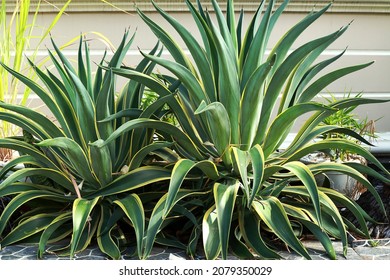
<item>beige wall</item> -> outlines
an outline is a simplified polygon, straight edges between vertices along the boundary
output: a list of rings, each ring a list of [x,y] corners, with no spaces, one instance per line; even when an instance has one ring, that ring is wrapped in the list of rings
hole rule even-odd
[[[326,91],[341,94],[346,91],[359,92],[363,91],[365,95],[377,98],[390,98],[390,14],[386,13],[381,14],[353,13],[327,13],[309,28],[295,46],[310,39],[325,35],[336,30],[352,21],[354,21],[345,34],[328,49],[321,58],[326,58],[336,54],[348,47],[346,54],[337,62],[336,67],[342,67],[353,64],[362,63],[375,60],[373,65],[357,73],[350,75],[331,85]],[[130,64],[139,62],[140,56],[137,48],[147,51],[152,48],[157,41],[153,34],[135,13],[128,14],[113,12],[102,12],[98,13],[70,13],[62,17],[52,34],[58,44],[62,44],[83,32],[100,32],[106,36],[117,46],[126,28],[130,28],[131,33],[137,30],[136,36],[127,60]],[[369,118],[375,119],[383,117],[377,124],[378,131],[390,131],[390,102],[386,104],[365,106],[359,109],[358,113],[364,118],[368,113]],[[274,35],[271,39],[272,46],[285,31],[305,15],[304,13],[284,13],[275,29]],[[194,25],[190,20],[189,14],[183,13],[174,13],[176,18],[196,34]],[[93,40],[92,44],[94,59],[98,62],[105,45],[97,40]],[[42,14],[39,21],[42,26],[48,25],[51,19],[52,14]],[[148,13],[156,22],[165,28],[170,29],[167,25],[157,14]],[[68,55],[73,55],[77,45],[67,48]],[[92,38],[97,36],[87,35]]]

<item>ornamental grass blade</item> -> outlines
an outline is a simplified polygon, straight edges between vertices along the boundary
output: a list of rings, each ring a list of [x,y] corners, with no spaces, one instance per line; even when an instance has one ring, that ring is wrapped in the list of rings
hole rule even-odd
[[[213,260],[217,258],[221,251],[221,242],[219,232],[218,220],[218,216],[216,210],[216,206],[214,205],[205,212],[203,219],[202,225],[203,245],[205,254],[207,260]]]
[[[297,238],[295,235],[290,222],[284,209],[281,203],[277,198],[273,197],[269,197],[258,201],[257,200],[252,203],[253,208],[259,216],[262,221],[283,241],[290,247],[300,255],[308,259],[312,259],[301,242]]]
[[[239,182],[235,181],[228,185],[225,184],[215,183],[213,189],[214,197],[216,208],[218,229],[220,242],[221,246],[222,259],[227,259],[229,239],[230,229],[232,222],[232,218],[235,206],[235,203],[239,187]]]
[[[70,258],[73,258],[75,252],[78,247],[85,228],[88,222],[90,224],[90,216],[92,211],[94,207],[97,203],[101,197],[96,197],[95,199],[89,200],[81,198],[77,198],[74,202],[72,211],[73,229],[70,252]]]
[[[145,226],[145,211],[142,204],[141,200],[137,194],[131,194],[122,199],[114,201],[123,211],[130,220],[135,231],[137,243],[137,250],[139,258],[143,257],[142,256],[143,245]]]

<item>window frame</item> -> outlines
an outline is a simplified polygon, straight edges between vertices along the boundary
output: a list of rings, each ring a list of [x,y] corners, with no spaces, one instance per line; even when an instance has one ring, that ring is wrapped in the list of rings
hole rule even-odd
[[[120,0],[108,1],[114,5],[110,5],[100,0],[73,0],[67,9],[67,13],[110,12],[119,12],[124,11],[131,12],[135,11],[134,2],[142,10],[146,12],[155,11],[150,0],[133,0]],[[358,13],[381,14],[390,14],[390,0],[333,0],[333,6],[327,11],[330,13]],[[314,9],[312,7],[322,7],[328,4],[332,0],[291,0],[285,12],[306,13]],[[167,11],[174,12],[184,12],[188,11],[186,6],[184,0],[156,0],[160,7]],[[46,1],[41,1],[41,5],[39,11],[43,13],[50,13],[57,12],[59,7],[61,7],[67,0],[50,0]],[[253,1],[235,0],[235,6],[238,11],[243,7],[245,11],[255,11],[261,0]],[[7,11],[12,12],[17,0],[7,1]],[[31,0],[32,11],[36,6],[39,0]],[[204,2],[204,7],[211,7],[210,0],[202,1],[202,5]],[[218,1],[223,10],[227,1]],[[278,6],[284,0],[277,0],[276,5]]]

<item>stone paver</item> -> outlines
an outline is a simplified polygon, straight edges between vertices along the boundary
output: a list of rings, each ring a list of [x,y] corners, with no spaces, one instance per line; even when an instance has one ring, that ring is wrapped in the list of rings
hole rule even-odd
[[[359,241],[352,242],[348,248],[346,257],[342,256],[343,248],[341,242],[332,242],[337,256],[337,260],[390,260],[390,239],[383,240]],[[32,245],[14,245],[3,248],[0,252],[0,260],[37,260],[37,247]],[[188,258],[182,250],[170,248],[166,249],[162,247],[154,247],[149,258],[151,260],[184,260]],[[325,250],[321,244],[317,241],[303,241],[304,246],[306,247],[310,255],[313,260],[329,260]],[[104,260],[109,259],[95,246],[93,246],[75,255],[74,260]],[[59,256],[50,252],[59,246],[48,246],[47,251],[43,256],[43,260],[68,260],[69,256]],[[286,260],[305,260],[293,251],[283,250],[278,253]],[[134,247],[122,253],[122,260],[135,260],[139,258],[134,253]],[[236,259],[233,255],[228,259]],[[199,259],[203,259],[201,256]]]

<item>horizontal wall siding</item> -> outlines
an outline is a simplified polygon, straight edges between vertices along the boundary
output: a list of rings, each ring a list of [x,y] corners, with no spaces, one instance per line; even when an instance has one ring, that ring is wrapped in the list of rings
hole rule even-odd
[[[358,93],[363,91],[365,96],[380,98],[390,98],[390,14],[382,13],[371,14],[367,13],[335,13],[329,12],[312,25],[293,46],[295,48],[308,40],[326,35],[346,25],[351,24],[347,32],[324,52],[321,59],[325,59],[335,55],[347,48],[345,55],[336,63],[334,67],[344,67],[350,65],[363,63],[375,60],[374,64],[363,70],[343,78],[322,91],[326,94],[330,92],[340,95],[346,92]],[[136,37],[126,60],[128,64],[136,64],[141,58],[138,48],[144,51],[148,51],[156,44],[157,40],[147,27],[140,19],[136,13],[129,14],[114,12],[96,12],[94,13],[69,13],[62,17],[52,34],[58,44],[64,44],[73,38],[84,32],[99,32],[109,38],[116,47],[119,43],[125,30],[129,28],[131,33],[136,31]],[[377,126],[378,131],[390,131],[390,103],[385,104],[365,106],[358,110],[359,115],[375,119],[382,117]],[[305,16],[301,13],[285,13],[281,18],[270,41],[271,48],[277,41],[292,25]],[[107,45],[98,40],[92,40],[90,44],[92,48],[92,59],[98,62]],[[175,13],[174,16],[192,32],[196,35],[196,29],[188,13]],[[154,19],[156,23],[170,31],[169,26],[156,14],[148,11],[148,15]],[[49,13],[40,15],[39,24],[46,27],[50,22],[53,15]],[[69,56],[76,55],[77,44],[67,48],[65,51]],[[97,38],[98,36],[88,33],[87,38]],[[249,12],[246,20],[252,18]],[[363,1],[357,1],[359,5],[363,5]],[[46,54],[42,49],[41,56]],[[48,42],[45,46],[51,46]]]

